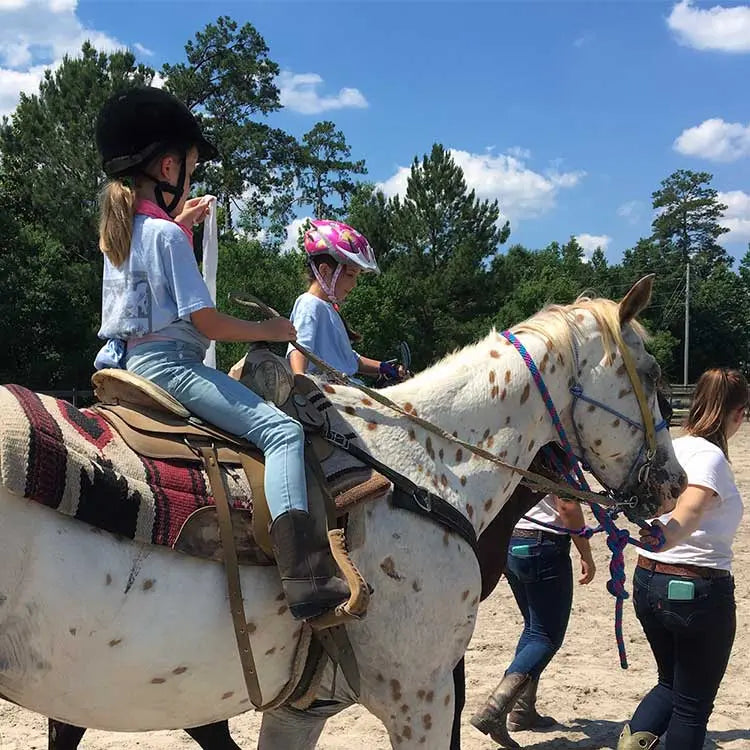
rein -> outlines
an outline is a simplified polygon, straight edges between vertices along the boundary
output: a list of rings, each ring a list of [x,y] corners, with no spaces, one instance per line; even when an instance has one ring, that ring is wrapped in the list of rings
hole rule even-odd
[[[612,505],[611,498],[605,493],[596,493],[587,488],[574,488],[567,484],[555,482],[544,476],[508,463],[479,446],[465,441],[447,432],[438,426],[408,411],[378,391],[357,382],[344,373],[337,371],[306,348],[296,342],[288,342],[319,369],[337,382],[354,388],[364,393],[370,398],[444,440],[453,443],[490,462],[521,476],[524,483],[534,490],[546,493],[562,494],[589,503],[595,502]],[[241,305],[258,309],[268,317],[281,317],[279,313],[249,293],[229,293],[230,300]]]
[[[638,502],[636,496],[624,500],[619,489],[606,489],[599,493],[593,493],[583,473],[580,459],[575,455],[543,378],[532,357],[515,335],[506,330],[500,334],[514,346],[526,364],[543,399],[561,442],[568,464],[567,468],[551,451],[549,456],[568,484],[554,482],[543,476],[507,463],[477,445],[466,442],[408,411],[379,392],[353,380],[345,374],[336,370],[297,342],[289,342],[318,368],[338,382],[357,389],[376,401],[445,440],[460,446],[492,463],[520,475],[525,484],[535,490],[578,499],[588,503],[599,525],[596,529],[571,530],[528,519],[542,526],[587,538],[601,531],[607,533],[607,544],[612,554],[607,590],[615,597],[615,632],[621,668],[627,669],[628,665],[622,629],[624,600],[630,597],[625,588],[624,550],[628,543],[643,549],[660,549],[665,543],[663,532],[639,519],[634,521],[642,527],[647,527],[658,540],[655,546],[647,546],[631,537],[627,529],[618,529],[614,522],[618,514]],[[602,403],[586,397],[580,384],[575,383],[570,387],[574,408],[577,400],[582,400],[614,414],[645,433],[646,460],[638,467],[638,485],[646,483],[657,449],[656,432],[668,426],[665,419],[656,426],[631,355],[619,331],[612,330],[613,336],[622,356],[644,424],[638,424]],[[230,293],[229,299],[241,305],[258,309],[268,317],[281,317],[279,313],[249,293]],[[643,452],[642,447],[625,481],[632,475]],[[577,374],[578,353],[574,338],[575,370]],[[573,419],[577,440],[583,452],[583,445]],[[602,504],[610,506],[606,511]]]

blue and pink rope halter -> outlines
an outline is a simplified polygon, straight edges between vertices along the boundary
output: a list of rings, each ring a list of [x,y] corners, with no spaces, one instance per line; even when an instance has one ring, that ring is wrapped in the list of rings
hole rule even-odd
[[[607,510],[597,503],[590,502],[590,506],[599,525],[595,528],[585,527],[578,530],[567,529],[533,519],[528,519],[541,526],[588,539],[598,532],[605,532],[611,555],[609,568],[610,579],[607,583],[607,589],[615,598],[615,632],[621,667],[626,670],[628,666],[622,628],[623,616],[623,602],[630,597],[625,587],[626,580],[624,554],[627,543],[639,548],[653,550],[661,548],[666,543],[662,531],[639,519],[634,521],[643,528],[648,528],[652,536],[657,538],[657,544],[649,546],[631,537],[627,529],[619,529],[614,521],[622,509],[616,504]],[[566,467],[551,450],[547,454],[568,484],[575,489],[591,491],[583,472],[584,467],[573,450],[545,382],[532,356],[514,334],[506,330],[500,334],[513,345],[523,359],[536,384],[557,433],[567,461]],[[607,406],[586,398],[579,383],[574,383],[570,388],[574,398],[589,401],[620,417],[629,424],[643,430],[643,426],[638,424]],[[667,428],[666,420],[656,426],[656,431]],[[637,464],[643,450],[636,459]],[[576,361],[574,372],[578,370]]]

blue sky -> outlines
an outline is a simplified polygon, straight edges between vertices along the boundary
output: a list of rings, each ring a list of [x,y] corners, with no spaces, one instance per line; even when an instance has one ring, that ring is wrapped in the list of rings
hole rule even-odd
[[[392,193],[404,188],[407,166],[438,140],[451,150],[481,197],[497,198],[513,229],[510,241],[536,247],[577,235],[588,250],[601,243],[612,261],[650,229],[650,195],[664,177],[679,168],[709,171],[728,208],[726,248],[740,258],[750,240],[750,98],[750,5],[737,3],[581,2],[260,2],[0,0],[0,112],[11,112],[20,89],[34,91],[42,70],[89,37],[100,47],[130,46],[142,61],[153,66],[184,60],[184,42],[222,13],[256,26],[283,72],[279,82],[286,107],[271,118],[274,123],[300,136],[320,119],[331,119],[345,132],[356,158],[366,158],[370,178]]]

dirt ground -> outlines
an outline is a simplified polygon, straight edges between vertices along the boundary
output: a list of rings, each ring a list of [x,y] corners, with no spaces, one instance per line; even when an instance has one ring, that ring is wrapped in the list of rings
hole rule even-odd
[[[519,732],[513,736],[528,750],[601,750],[615,747],[622,722],[628,719],[639,700],[655,681],[655,665],[630,603],[626,601],[624,629],[630,666],[627,671],[620,670],[613,631],[614,601],[606,591],[608,552],[601,536],[592,542],[599,573],[592,585],[576,588],[568,636],[561,650],[544,673],[540,688],[540,708],[560,721],[550,732]],[[736,541],[734,569],[737,583],[738,631],[730,664],[718,695],[704,750],[750,750],[750,628],[750,516],[746,513]],[[462,745],[467,750],[491,750],[497,746],[469,725],[468,718],[494,687],[511,657],[522,623],[507,584],[503,580],[491,598],[482,605],[476,630],[467,654],[467,707],[464,714]],[[321,750],[342,750],[357,747],[379,750],[391,748],[384,729],[376,719],[357,706],[330,721],[318,745]],[[47,747],[45,718],[0,700],[0,750],[42,750]],[[80,745],[83,750],[134,750],[138,748],[192,748],[197,746],[179,731],[144,734],[118,734],[91,730]],[[730,446],[734,469],[743,497],[750,498],[750,426],[745,425]],[[233,738],[244,748],[255,748],[260,717],[250,713],[230,721]],[[635,556],[632,548],[628,552],[628,589]]]

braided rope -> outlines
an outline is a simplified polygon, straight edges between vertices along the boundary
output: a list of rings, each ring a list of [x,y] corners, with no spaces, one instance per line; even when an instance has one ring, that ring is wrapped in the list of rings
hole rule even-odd
[[[589,539],[596,533],[605,532],[611,556],[609,566],[610,578],[606,585],[608,592],[615,597],[615,621],[614,626],[620,664],[623,669],[627,669],[628,665],[623,633],[623,602],[630,596],[625,587],[626,581],[624,551],[628,544],[644,549],[658,550],[664,545],[665,539],[661,529],[649,526],[650,533],[658,539],[655,545],[647,545],[631,537],[627,529],[619,529],[615,523],[617,511],[608,512],[596,502],[588,501],[594,515],[599,524],[597,528],[584,527],[578,530],[572,530],[531,519],[526,519],[544,527]],[[576,489],[591,490],[581,468],[580,462],[574,453],[544,380],[532,356],[516,336],[509,331],[503,331],[502,335],[515,347],[524,361],[536,384],[560,439],[562,447],[568,461],[569,467],[560,466],[564,479]],[[637,521],[643,527],[648,526],[644,521]],[[554,461],[559,464],[559,460],[551,454]]]

